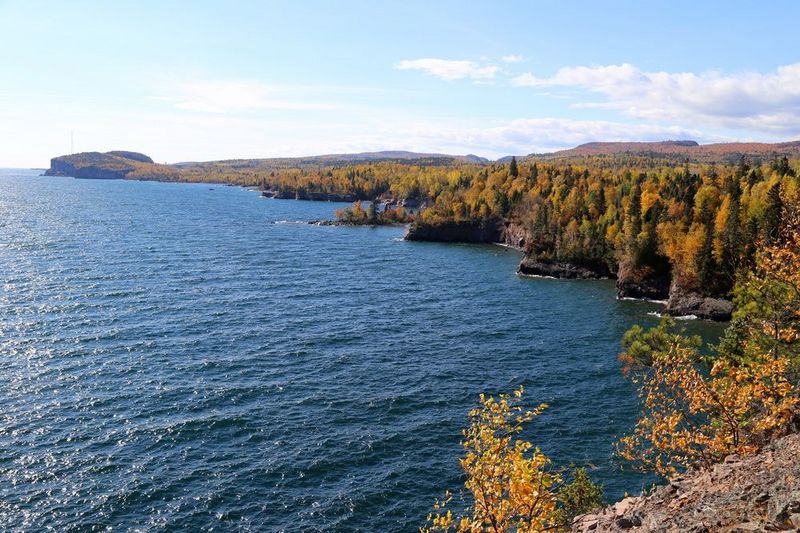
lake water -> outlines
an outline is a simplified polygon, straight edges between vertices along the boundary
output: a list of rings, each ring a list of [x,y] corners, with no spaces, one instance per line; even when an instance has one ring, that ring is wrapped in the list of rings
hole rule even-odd
[[[639,490],[654,479],[620,470],[612,457],[614,440],[632,426],[638,405],[632,388],[621,376],[617,357],[621,335],[634,323],[655,324],[654,304],[616,300],[612,282],[521,279],[514,274],[520,253],[495,246],[403,242],[403,228],[320,227],[300,221],[332,217],[337,204],[263,199],[255,192],[235,187],[37,177],[31,171],[1,171],[0,182],[0,530],[117,530],[352,531],[415,531],[444,489],[458,489],[463,482],[458,465],[460,432],[479,393],[509,391],[524,383],[529,405],[547,402],[552,406],[524,434],[552,457],[556,466],[587,465],[612,500]],[[694,321],[690,327],[713,338],[719,326]]]

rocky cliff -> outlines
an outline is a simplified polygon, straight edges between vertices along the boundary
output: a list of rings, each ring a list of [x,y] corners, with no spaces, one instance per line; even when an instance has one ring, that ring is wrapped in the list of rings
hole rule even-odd
[[[153,164],[153,160],[144,154],[122,151],[113,151],[108,153],[90,152],[61,156],[51,159],[51,166],[44,174],[48,176],[69,176],[78,178],[101,179],[123,179],[136,170],[139,164]]]
[[[694,316],[698,318],[720,321],[730,320],[733,310],[733,304],[727,300],[699,295],[682,289],[673,282],[670,264],[666,258],[660,258],[656,267],[645,267],[635,268],[625,261],[615,269],[604,263],[582,264],[560,261],[544,261],[532,253],[526,253],[519,265],[517,273],[522,275],[551,277],[562,279],[617,279],[617,297],[622,298],[631,298],[666,302],[665,313],[674,316]],[[447,222],[435,224],[415,223],[409,229],[405,237],[408,240],[446,242],[486,243],[497,243],[523,250],[532,243],[530,234],[522,224],[496,219],[485,219],[475,221]]]
[[[434,224],[417,222],[411,226],[405,236],[405,240],[416,241],[455,242],[474,243],[494,243],[501,242],[504,226],[502,222],[496,219],[481,219],[481,220],[458,222],[447,222]]]
[[[708,319],[718,321],[726,321],[731,319],[734,308],[733,302],[720,298],[703,296],[698,294],[685,291],[676,285],[673,280],[669,293],[669,299],[665,310],[668,315],[675,316],[696,316],[697,318]]]
[[[668,263],[663,268],[655,269],[647,267],[637,268],[626,262],[622,262],[619,267],[617,278],[617,285],[618,297],[653,300],[666,300],[669,296],[671,280],[671,274]]]
[[[565,262],[544,262],[536,259],[529,255],[525,255],[518,268],[517,274],[533,276],[544,276],[562,279],[609,279],[615,276],[605,264],[590,265],[582,265]]]
[[[629,532],[663,532],[667,533],[698,532],[800,531],[800,433],[776,440],[757,455],[745,457],[731,456],[708,471],[695,472],[673,480],[667,485],[657,488],[651,495],[625,498],[613,505],[593,513],[576,517],[571,530],[578,533]]]

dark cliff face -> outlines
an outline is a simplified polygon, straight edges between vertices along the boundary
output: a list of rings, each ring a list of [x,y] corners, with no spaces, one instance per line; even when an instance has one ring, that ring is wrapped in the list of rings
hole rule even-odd
[[[447,222],[438,224],[416,223],[411,226],[405,236],[405,240],[418,241],[481,243],[496,243],[501,242],[504,226],[502,222],[492,219],[486,219],[477,221],[453,222]]]
[[[669,296],[671,280],[671,272],[667,269],[656,270],[649,268],[642,268],[636,269],[627,263],[622,263],[619,267],[617,279],[617,287],[618,297],[623,298],[629,298],[653,300],[666,300]]]
[[[72,162],[61,160],[61,158],[55,158],[51,160],[51,166],[44,174],[48,176],[68,176],[77,178],[100,179],[124,179],[128,173],[132,171],[133,167],[126,169],[109,169],[96,166],[77,166]]]
[[[526,256],[519,265],[518,270],[518,274],[532,276],[543,276],[564,279],[612,279],[614,275],[606,264],[588,265],[584,265],[566,262],[545,262],[539,261],[530,256]]]
[[[511,247],[522,251],[531,237],[523,225],[512,222],[495,219],[484,219],[474,221],[448,222],[437,224],[415,223],[411,225],[404,238],[408,240],[419,241],[477,243],[499,244]]]

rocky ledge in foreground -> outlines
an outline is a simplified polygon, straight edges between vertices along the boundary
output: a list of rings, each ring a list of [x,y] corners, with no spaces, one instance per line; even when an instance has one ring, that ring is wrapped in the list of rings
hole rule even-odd
[[[723,463],[715,465],[711,470],[698,472],[674,479],[669,485],[659,487],[649,496],[629,497],[597,512],[577,517],[572,526],[572,531],[578,533],[627,532],[697,532],[800,531],[800,433],[776,440],[757,455],[747,457],[729,456]]]

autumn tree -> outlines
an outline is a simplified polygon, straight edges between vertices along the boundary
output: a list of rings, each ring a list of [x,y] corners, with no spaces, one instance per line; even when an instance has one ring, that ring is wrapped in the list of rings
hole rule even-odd
[[[465,486],[472,496],[472,503],[457,517],[447,508],[452,498],[448,493],[444,500],[435,504],[435,512],[428,516],[428,523],[421,532],[447,531],[470,532],[508,532],[513,531],[534,533],[554,530],[558,527],[557,497],[554,487],[561,480],[557,474],[549,472],[549,460],[538,448],[518,437],[523,427],[547,407],[543,404],[532,410],[524,410],[520,404],[523,391],[521,387],[513,395],[503,394],[498,397],[480,395],[480,406],[469,412],[470,425],[464,432],[463,446],[465,454],[460,463],[467,476]]]
[[[639,388],[642,410],[633,432],[619,441],[621,456],[668,476],[689,467],[708,467],[731,453],[751,453],[776,437],[800,429],[800,267],[800,214],[793,208],[772,244],[757,253],[755,266],[736,288],[737,313],[712,355],[701,354],[699,339],[688,338],[676,332],[673,320],[663,319],[659,327],[646,331],[636,325],[623,339],[625,351],[622,355],[626,373]]]

